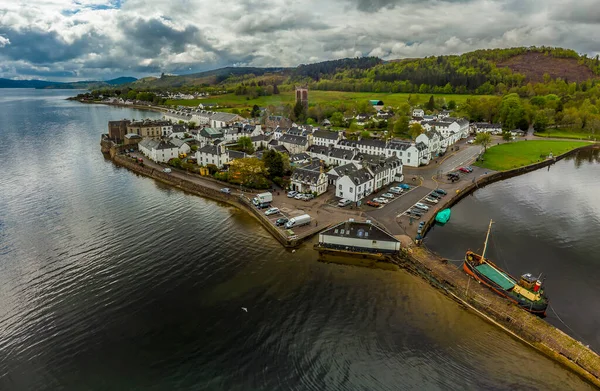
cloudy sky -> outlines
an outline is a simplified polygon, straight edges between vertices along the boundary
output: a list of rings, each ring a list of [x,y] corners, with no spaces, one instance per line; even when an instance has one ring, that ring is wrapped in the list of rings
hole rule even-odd
[[[120,76],[140,77],[165,73],[190,73],[226,66],[289,66],[337,58],[373,55],[387,59],[458,53],[484,48],[539,45],[562,46],[593,55],[600,51],[597,39],[600,32],[600,8],[595,0],[241,0],[27,0],[0,0],[0,77],[28,79],[35,78],[54,80],[107,79]]]

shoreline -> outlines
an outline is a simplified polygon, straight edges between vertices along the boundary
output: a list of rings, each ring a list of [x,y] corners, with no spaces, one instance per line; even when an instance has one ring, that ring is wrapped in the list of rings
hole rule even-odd
[[[391,263],[411,273],[424,279],[434,287],[486,321],[499,327],[510,335],[575,373],[587,382],[600,388],[600,357],[593,351],[565,333],[536,316],[526,312],[485,288],[474,282],[470,284],[471,279],[464,273],[425,247],[415,247],[414,244],[391,258]],[[298,238],[287,238],[241,196],[228,195],[185,179],[176,178],[150,167],[141,166],[117,153],[114,145],[110,150],[110,158],[114,163],[138,174],[158,180],[187,192],[231,205],[249,213],[286,248],[296,247],[327,227],[323,226],[315,229]],[[481,187],[553,164],[581,150],[599,148],[598,144],[591,144],[573,150],[548,160],[508,171],[492,173],[468,185],[442,205],[438,210],[453,206],[463,198]],[[434,221],[435,212],[425,224],[424,237]],[[373,262],[358,262],[357,265],[371,267]],[[103,142],[103,153],[108,153]]]

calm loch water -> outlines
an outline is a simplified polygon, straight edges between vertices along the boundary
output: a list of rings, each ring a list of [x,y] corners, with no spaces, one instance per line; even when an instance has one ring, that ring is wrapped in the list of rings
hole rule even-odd
[[[309,245],[293,253],[284,250],[251,218],[233,208],[181,192],[114,166],[99,153],[99,138],[109,119],[156,117],[154,113],[64,101],[71,91],[0,90],[0,305],[0,390],[499,390],[588,390],[593,388],[558,365],[521,345],[438,293],[421,280],[403,272],[392,272],[321,263]],[[585,275],[594,260],[587,256],[570,273]],[[477,246],[483,234],[476,224],[466,232]],[[550,268],[545,268],[550,292],[559,292]],[[435,239],[438,243],[459,240],[454,236]],[[578,216],[589,217],[591,211],[575,209]],[[499,222],[498,235],[509,235]],[[561,231],[574,229],[564,221]],[[569,241],[556,234],[552,240]],[[461,221],[459,212],[451,223]]]
[[[449,259],[462,259],[466,248],[482,251],[489,220],[493,219],[492,233],[487,253],[492,260],[515,276],[528,272],[545,277],[546,291],[550,299],[547,321],[553,324],[592,347],[596,352],[600,351],[600,242],[600,150],[581,152],[576,156],[561,161],[547,169],[543,169],[490,185],[477,191],[452,208],[451,220],[443,227],[436,227],[426,236],[426,245]]]

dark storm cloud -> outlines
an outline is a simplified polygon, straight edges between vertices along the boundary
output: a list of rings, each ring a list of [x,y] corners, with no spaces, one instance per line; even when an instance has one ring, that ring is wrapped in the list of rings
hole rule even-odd
[[[198,27],[192,25],[188,25],[183,28],[177,28],[168,24],[167,21],[156,18],[146,20],[139,18],[134,20],[124,19],[120,21],[119,27],[126,36],[127,44],[134,54],[146,57],[151,57],[158,56],[164,48],[173,53],[183,53],[186,49],[186,45],[191,44],[201,47],[210,47],[204,39]]]
[[[472,0],[431,0],[427,1],[419,0],[346,0],[353,5],[355,5],[358,10],[364,12],[377,12],[383,9],[392,9],[396,7],[396,6],[409,4],[418,6],[427,3],[433,3],[435,2],[442,3],[446,2],[451,3],[456,3],[469,2]]]
[[[1,48],[0,54],[10,60],[24,60],[36,64],[42,64],[66,61],[77,58],[83,53],[94,52],[100,48],[101,37],[93,30],[84,36],[71,42],[67,42],[55,31],[43,31],[34,29],[18,30],[14,30],[4,27],[0,27],[0,36],[5,36],[11,43]]]

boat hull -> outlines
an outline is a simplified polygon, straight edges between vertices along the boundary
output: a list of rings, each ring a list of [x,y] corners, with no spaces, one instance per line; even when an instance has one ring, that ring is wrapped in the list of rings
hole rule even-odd
[[[481,283],[485,285],[497,294],[508,299],[512,302],[518,305],[525,310],[541,317],[545,317],[548,304],[547,302],[532,302],[526,299],[525,299],[514,293],[506,290],[501,287],[493,281],[478,271],[472,264],[465,260],[463,263],[463,269],[466,273],[474,278]]]

